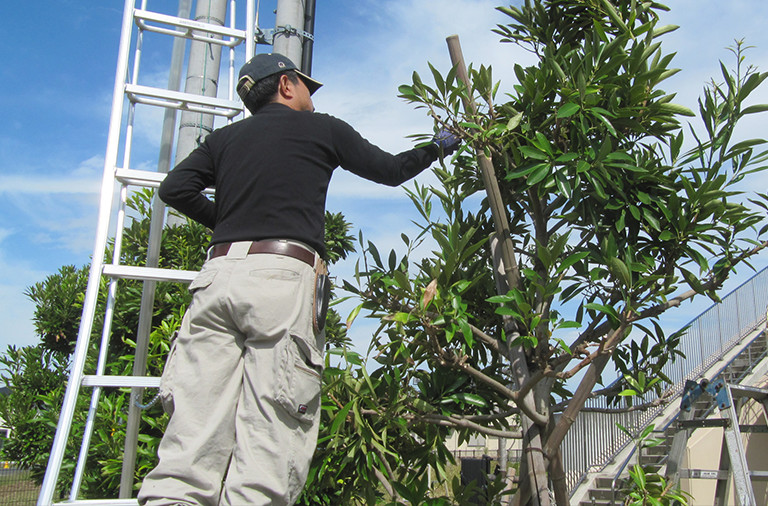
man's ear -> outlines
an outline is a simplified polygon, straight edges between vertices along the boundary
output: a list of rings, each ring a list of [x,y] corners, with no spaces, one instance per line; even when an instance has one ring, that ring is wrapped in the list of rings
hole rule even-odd
[[[280,76],[279,83],[278,92],[280,96],[287,100],[292,99],[295,95],[295,86],[293,82],[289,78],[287,75],[284,74]]]

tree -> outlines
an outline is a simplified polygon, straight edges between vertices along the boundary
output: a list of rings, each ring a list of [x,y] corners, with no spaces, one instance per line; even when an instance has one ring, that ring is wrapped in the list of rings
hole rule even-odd
[[[44,475],[64,394],[70,360],[79,326],[88,267],[63,266],[59,271],[29,288],[26,295],[35,302],[34,324],[41,341],[39,345],[17,349],[11,346],[0,359],[4,380],[10,388],[10,394],[0,398],[0,414],[14,430],[2,450],[3,458],[16,461],[32,472],[32,477],[41,482]],[[95,499],[118,496],[128,407],[129,388],[102,391],[94,424],[94,433],[79,497]],[[109,375],[132,375],[142,285],[139,281],[123,280],[118,288],[106,370]],[[191,299],[185,284],[177,283],[157,284],[146,373],[155,376],[161,375],[171,340]],[[163,230],[159,267],[198,271],[205,259],[210,239],[209,231],[203,226],[189,219]],[[146,259],[151,211],[152,191],[146,190],[132,195],[128,202],[132,217],[124,232],[120,262],[125,265],[143,265]],[[135,479],[137,485],[156,463],[156,450],[168,419],[160,405],[147,398],[142,415]],[[89,399],[80,395],[58,489],[61,494],[70,489],[81,435],[84,429]],[[333,263],[353,250],[353,239],[349,234],[350,226],[340,213],[326,213],[326,238],[329,262]],[[327,323],[328,342],[333,346],[343,345],[347,341],[346,330],[332,310]],[[87,367],[90,371],[95,369],[102,326],[98,320],[93,331]],[[106,282],[102,287],[96,314],[104,315],[106,299]],[[112,251],[107,251],[107,258],[112,258]]]
[[[767,196],[741,194],[734,185],[766,166],[765,140],[735,141],[734,129],[743,116],[768,110],[768,105],[746,106],[749,96],[768,76],[745,64],[744,45],[737,41],[735,70],[721,63],[722,81],[709,83],[698,103],[702,128],[688,127],[692,140],[687,143],[680,117],[696,116],[658,86],[679,70],[670,67],[673,55],[662,52],[661,37],[677,27],[659,25],[660,13],[668,8],[655,2],[612,2],[608,0],[526,0],[522,6],[498,8],[510,19],[495,29],[502,42],[519,45],[534,54],[538,63],[527,68],[512,63],[517,79],[502,100],[490,67],[470,68],[467,84],[460,79],[458,66],[443,76],[430,65],[435,83],[430,85],[414,72],[412,84],[401,86],[400,93],[466,142],[449,167],[435,169],[440,185],[428,188],[417,185],[408,192],[423,221],[419,238],[403,237],[408,252],[401,256],[393,251],[385,262],[374,244],[367,243],[365,263],[355,283],[344,283],[383,324],[373,341],[375,371],[362,373],[371,393],[347,404],[339,403],[334,431],[338,442],[348,437],[338,417],[345,416],[359,426],[378,424],[439,451],[443,427],[453,427],[464,437],[475,431],[491,435],[522,436],[509,417],[518,414],[525,448],[517,504],[549,504],[550,483],[558,504],[569,503],[559,446],[588,397],[605,394],[619,407],[626,405],[620,390],[661,393],[665,386],[661,367],[678,356],[677,335],[666,336],[658,321],[660,315],[699,295],[714,299],[731,272],[766,247],[764,220]],[[407,492],[419,489],[424,472],[385,439],[376,440],[378,460],[363,464]],[[625,376],[627,384],[614,391],[596,391],[610,362]],[[492,195],[473,206],[471,197],[484,192],[488,180],[497,184],[503,211],[492,218]],[[429,235],[438,246],[433,255],[414,262],[411,247]],[[443,473],[443,454],[420,461]],[[493,163],[489,180],[480,178],[482,158]],[[399,501],[405,494],[392,485],[390,497]],[[506,264],[498,259],[511,244]]]

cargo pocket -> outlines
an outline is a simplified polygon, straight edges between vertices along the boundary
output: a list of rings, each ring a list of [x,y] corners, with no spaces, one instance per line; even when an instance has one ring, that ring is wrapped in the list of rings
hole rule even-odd
[[[284,343],[280,358],[276,364],[278,368],[276,372],[278,379],[276,400],[281,408],[294,418],[304,424],[310,425],[319,413],[322,376],[322,360],[319,353],[310,346],[300,337],[293,336]]]
[[[215,270],[206,270],[205,266],[197,275],[192,281],[188,287],[189,291],[194,294],[194,292],[206,287],[210,285],[214,279],[217,271]]]
[[[178,330],[172,334],[168,356],[162,374],[158,393],[165,412],[169,415],[172,415],[174,410],[173,387],[173,379],[175,375],[175,360]]]

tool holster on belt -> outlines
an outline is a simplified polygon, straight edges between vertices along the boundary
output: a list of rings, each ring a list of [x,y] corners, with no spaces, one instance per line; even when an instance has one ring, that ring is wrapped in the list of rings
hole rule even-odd
[[[323,260],[318,258],[316,262],[315,271],[315,285],[313,307],[313,328],[316,334],[322,332],[325,326],[331,290],[331,283],[328,275],[327,266]]]

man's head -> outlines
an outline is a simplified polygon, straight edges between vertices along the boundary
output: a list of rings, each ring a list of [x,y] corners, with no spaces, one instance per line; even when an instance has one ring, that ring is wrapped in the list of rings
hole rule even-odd
[[[253,113],[269,102],[283,102],[296,109],[313,110],[312,102],[310,97],[322,84],[300,72],[292,61],[284,56],[276,53],[269,54],[258,54],[250,60],[241,68],[237,85],[237,91],[247,108]]]

